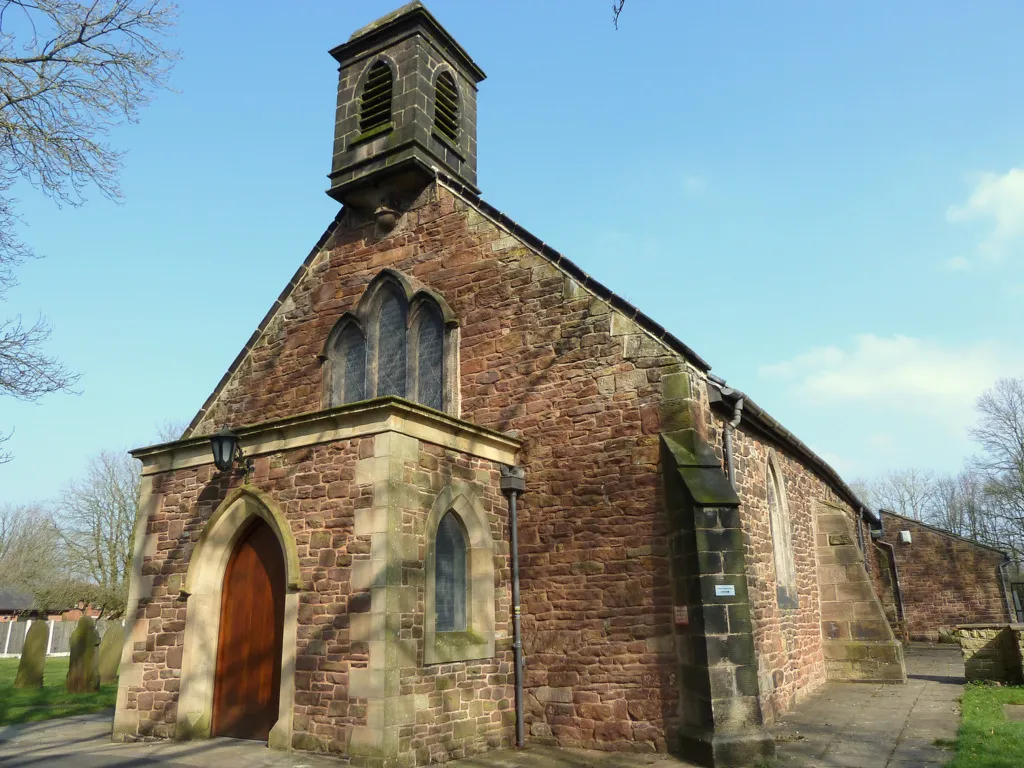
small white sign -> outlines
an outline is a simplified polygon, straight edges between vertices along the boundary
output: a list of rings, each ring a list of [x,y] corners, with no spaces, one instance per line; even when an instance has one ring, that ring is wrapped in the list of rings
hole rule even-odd
[[[715,585],[715,593],[717,597],[728,596],[735,596],[735,586],[730,584],[726,584],[722,585]]]

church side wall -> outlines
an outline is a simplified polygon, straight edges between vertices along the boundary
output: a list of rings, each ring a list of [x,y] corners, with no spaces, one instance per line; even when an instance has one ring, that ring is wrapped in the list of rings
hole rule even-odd
[[[911,639],[937,641],[940,630],[952,631],[957,624],[1009,622],[1007,606],[999,577],[998,566],[1003,560],[1003,554],[947,534],[898,515],[884,514],[884,540],[893,547],[898,570],[908,632]],[[900,530],[910,530],[912,541],[909,545],[899,541]]]
[[[754,637],[759,669],[759,687],[765,721],[771,723],[826,681],[826,664],[823,651],[815,518],[818,501],[844,510],[855,532],[856,517],[849,505],[840,499],[826,482],[787,452],[785,448],[744,427],[742,423],[733,436],[737,492],[741,501],[740,514],[745,536],[748,587],[754,620]],[[774,451],[785,485],[791,531],[791,542],[795,567],[798,604],[795,609],[779,608],[777,597],[773,543],[766,488],[769,451]],[[708,409],[706,417],[712,444],[724,463],[723,420]]]

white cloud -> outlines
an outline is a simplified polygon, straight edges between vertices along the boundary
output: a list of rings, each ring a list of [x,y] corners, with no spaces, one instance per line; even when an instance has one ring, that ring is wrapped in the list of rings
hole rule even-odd
[[[960,272],[961,271],[969,271],[972,267],[970,260],[962,256],[958,256],[946,259],[942,263],[942,268],[948,271]]]
[[[980,242],[978,248],[981,255],[992,261],[1000,261],[1005,257],[1007,246],[1024,234],[1024,168],[1013,168],[1001,175],[989,172],[975,174],[967,180],[974,184],[974,188],[965,204],[961,206],[951,206],[947,211],[947,220],[954,223],[968,222],[979,220],[993,224],[992,232]]]
[[[935,341],[897,335],[888,338],[865,334],[854,337],[852,345],[846,349],[835,346],[817,348],[785,362],[762,366],[759,370],[761,376],[790,382],[799,397],[823,403],[880,406],[927,416],[930,425],[943,427],[961,433],[974,420],[974,402],[998,377],[1024,374],[1024,356],[989,342],[960,346],[944,346]],[[886,439],[879,434],[872,436],[875,446],[881,448]]]

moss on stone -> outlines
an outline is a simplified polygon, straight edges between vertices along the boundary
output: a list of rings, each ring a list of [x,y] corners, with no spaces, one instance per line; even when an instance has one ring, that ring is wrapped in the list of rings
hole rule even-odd
[[[118,623],[107,629],[100,643],[98,660],[100,684],[111,684],[117,682],[119,668],[124,640],[124,630]]]
[[[78,622],[70,640],[70,660],[68,673],[66,679],[66,689],[68,693],[82,693],[99,691],[100,679],[98,666],[99,656],[98,648],[100,640],[93,619],[84,615]]]
[[[14,686],[19,689],[27,689],[42,688],[48,637],[48,630],[47,623],[43,621],[35,621],[30,627],[24,642]]]

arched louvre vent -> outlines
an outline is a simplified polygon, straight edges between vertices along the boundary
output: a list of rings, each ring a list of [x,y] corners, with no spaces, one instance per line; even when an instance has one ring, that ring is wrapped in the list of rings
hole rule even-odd
[[[360,112],[360,131],[364,133],[371,130],[387,124],[391,121],[391,110],[393,75],[390,67],[385,62],[378,62],[371,68],[362,94]]]
[[[435,98],[435,118],[434,125],[438,132],[454,143],[458,143],[458,95],[454,79],[449,72],[442,72],[437,78]]]

